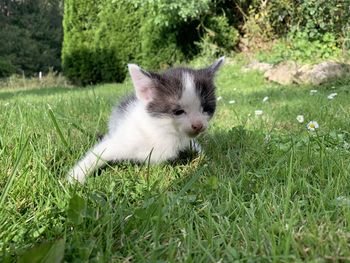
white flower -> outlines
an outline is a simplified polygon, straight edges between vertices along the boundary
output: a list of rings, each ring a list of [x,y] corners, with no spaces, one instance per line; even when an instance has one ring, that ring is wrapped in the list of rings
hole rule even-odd
[[[315,121],[310,121],[307,125],[308,130],[313,131],[314,131],[319,128],[319,124]]]
[[[267,102],[269,98],[270,97],[266,96],[263,98],[263,102]]]
[[[271,138],[271,135],[270,134],[266,134],[264,138],[264,143],[266,143],[266,144],[270,142]]]
[[[336,95],[337,97],[337,93],[332,93],[326,97],[330,100],[331,100],[335,98]]]
[[[296,118],[299,123],[303,123],[304,121],[304,116],[302,115],[298,115]]]
[[[349,150],[350,148],[350,143],[346,142],[344,142],[343,148],[347,150]]]
[[[319,91],[317,90],[310,90],[310,95],[313,95]]]
[[[230,99],[229,104],[233,104],[237,101],[234,100],[231,100]]]
[[[219,101],[223,98],[220,96],[218,98],[217,96],[217,101]]]
[[[255,115],[258,116],[262,115],[263,113],[263,111],[261,110],[255,110]]]

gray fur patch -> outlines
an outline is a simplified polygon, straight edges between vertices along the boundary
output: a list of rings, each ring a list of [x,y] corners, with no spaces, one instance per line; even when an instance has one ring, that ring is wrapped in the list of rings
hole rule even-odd
[[[135,95],[136,94],[132,94],[128,96],[127,96],[117,105],[113,108],[111,115],[109,119],[109,131],[112,131],[116,129],[120,120],[123,115],[127,114],[128,110],[128,109],[137,99]]]
[[[197,94],[200,100],[204,112],[211,116],[214,114],[216,107],[216,102],[214,80],[214,75],[210,68],[196,70],[183,67],[169,69],[163,73],[144,72],[153,80],[155,93],[153,100],[147,105],[147,109],[148,113],[155,117],[173,116],[174,111],[180,108],[179,101],[184,90],[182,78],[185,73],[189,74],[193,77]],[[128,111],[128,107],[136,101],[137,97],[133,94],[125,98],[113,111],[112,116],[121,115]]]
[[[200,99],[203,110],[205,112],[210,116],[214,114],[216,107],[215,87],[213,82],[214,74],[209,68],[197,70],[188,68],[180,67],[167,70],[163,74],[149,73],[153,80],[154,80],[156,93],[155,97],[152,102],[148,104],[147,110],[151,115],[160,117],[163,116],[172,115],[174,110],[179,108],[178,102],[181,97],[184,90],[182,79],[184,74],[187,73],[193,76],[197,94]]]

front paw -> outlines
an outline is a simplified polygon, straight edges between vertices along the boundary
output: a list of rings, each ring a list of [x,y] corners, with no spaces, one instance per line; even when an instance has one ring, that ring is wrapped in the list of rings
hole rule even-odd
[[[190,151],[192,151],[198,154],[199,155],[203,153],[202,147],[200,145],[197,140],[194,139],[190,141],[190,148],[189,146]]]
[[[82,184],[86,181],[85,180],[86,175],[84,171],[79,167],[75,167],[68,173],[67,177],[67,181],[71,184],[75,184],[74,183],[78,182]]]

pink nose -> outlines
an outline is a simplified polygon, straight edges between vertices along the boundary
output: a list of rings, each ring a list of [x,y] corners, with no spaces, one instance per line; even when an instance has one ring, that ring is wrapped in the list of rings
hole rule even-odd
[[[194,123],[191,125],[193,130],[196,132],[200,132],[203,128],[203,124],[199,122],[195,123]]]

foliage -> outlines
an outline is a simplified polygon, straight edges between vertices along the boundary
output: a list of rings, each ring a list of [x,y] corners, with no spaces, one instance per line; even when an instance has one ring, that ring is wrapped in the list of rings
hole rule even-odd
[[[126,64],[134,61],[149,68],[159,68],[162,63],[172,63],[183,59],[184,57],[181,51],[176,45],[176,34],[167,32],[162,28],[155,28],[153,23],[147,17],[147,13],[142,7],[138,7],[129,1],[108,1],[90,2],[90,6],[85,4],[85,1],[68,1],[65,2],[66,13],[64,19],[65,35],[63,49],[63,68],[65,73],[69,79],[76,83],[84,85],[102,82],[121,81],[124,79],[126,72]],[[84,5],[83,9],[78,6]]]
[[[282,37],[290,34],[294,35],[298,32],[303,32],[305,40],[313,41],[317,40],[322,42],[324,34],[328,33],[336,37],[338,48],[344,40],[344,38],[349,27],[350,15],[349,9],[350,7],[350,1],[336,1],[336,2],[324,0],[319,1],[317,0],[295,1],[288,0],[276,1],[263,1],[253,1],[249,8],[248,18],[243,27],[244,32],[248,38],[257,35],[265,36],[264,40],[269,40],[274,37]]]
[[[245,49],[257,51],[260,59],[274,63],[289,59],[304,62],[313,62],[326,59],[337,58],[348,49],[349,44],[350,12],[345,11],[350,9],[350,1],[317,1],[313,0],[301,1],[296,1],[284,0],[282,1],[253,1],[249,9],[246,21],[242,27],[244,35],[241,41]],[[271,53],[262,54],[271,49]]]
[[[321,40],[326,33],[334,35],[337,39],[342,37],[346,26],[349,26],[350,20],[350,1],[340,1],[314,0],[309,0],[307,1],[301,1],[299,5],[296,6],[295,15],[291,30],[292,31],[302,31],[308,34],[308,39],[313,40]]]
[[[327,33],[323,35],[321,40],[308,40],[308,34],[304,32],[297,32],[294,34],[289,34],[287,38],[278,40],[272,47],[271,52],[262,51],[257,53],[257,57],[259,60],[271,63],[278,63],[282,61],[289,60],[297,61],[303,63],[314,63],[318,61],[329,59],[334,59],[340,56],[341,50],[337,45],[337,41],[334,35]]]
[[[148,10],[149,13],[154,15],[148,17],[152,24],[159,27],[173,27],[181,23],[197,19],[209,11],[212,4],[210,0],[180,0],[176,1],[158,0],[135,0],[136,4],[141,6]]]
[[[16,71],[16,69],[7,59],[0,57],[0,78],[4,78],[10,76],[10,75],[15,73]]]
[[[51,66],[56,70],[60,70],[60,53],[62,37],[62,29],[61,25],[62,17],[62,0],[34,0],[20,1],[4,0],[0,2],[0,37],[1,41],[0,50],[0,77],[6,77],[13,73],[18,73],[30,76],[40,71],[47,72]]]
[[[63,67],[65,75],[75,83],[84,85],[102,82],[122,81],[126,73],[126,63],[135,62],[149,69],[165,68],[172,64],[179,63],[196,55],[201,51],[203,52],[205,44],[195,45],[202,39],[215,46],[215,54],[229,52],[237,44],[238,32],[230,25],[229,20],[222,13],[215,3],[208,0],[194,1],[179,1],[171,2],[162,0],[154,1],[128,1],[124,0],[112,1],[98,0],[87,3],[81,0],[66,0],[65,4],[63,57]]]
[[[201,52],[201,56],[212,58],[212,59],[219,56],[224,54],[230,51],[233,51],[239,40],[239,32],[232,26],[230,26],[228,20],[226,16],[216,16],[208,18],[205,22],[209,27],[203,26],[205,33],[201,40],[197,43],[200,48]]]

